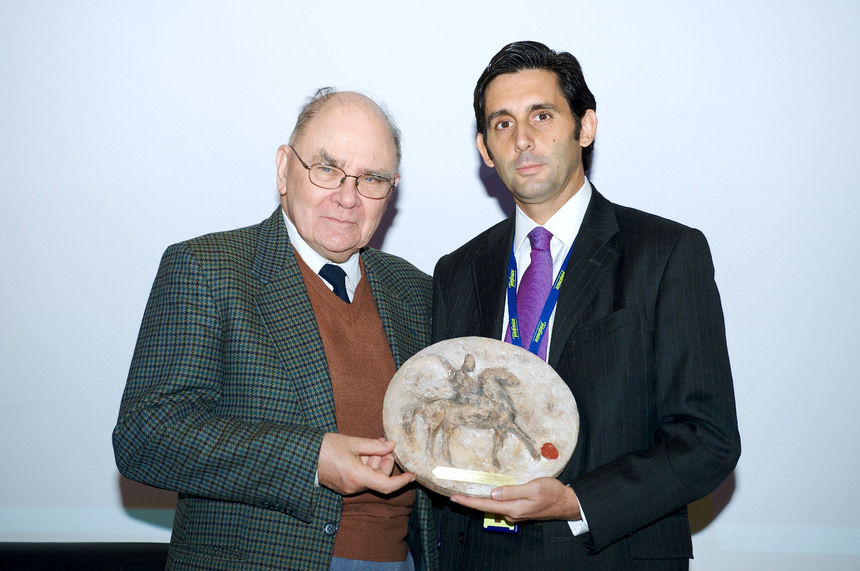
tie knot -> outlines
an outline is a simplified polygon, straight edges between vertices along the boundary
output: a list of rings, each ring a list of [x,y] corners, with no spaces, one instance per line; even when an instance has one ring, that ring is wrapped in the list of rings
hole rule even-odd
[[[541,226],[536,226],[528,235],[528,236],[532,250],[541,250],[550,251],[550,244],[553,234]]]

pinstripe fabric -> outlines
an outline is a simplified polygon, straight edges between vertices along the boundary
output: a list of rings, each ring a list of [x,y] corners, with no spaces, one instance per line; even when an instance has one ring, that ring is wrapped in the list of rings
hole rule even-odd
[[[169,247],[164,255],[147,304],[113,438],[118,469],[128,478],[180,493],[170,550],[169,568],[182,569],[328,569],[341,510],[341,496],[313,484],[323,433],[336,430],[334,405],[324,352],[303,282],[279,209],[268,219],[253,227],[204,236]],[[367,275],[397,366],[429,342],[430,278],[399,258],[369,249],[361,253]],[[418,568],[434,568],[436,551],[429,500],[420,492],[413,514],[420,527],[421,539],[411,538]]]
[[[437,514],[441,529],[441,553],[444,569],[499,569],[493,562],[504,554],[507,569],[607,569],[686,569],[693,552],[685,505],[711,492],[733,469],[741,452],[722,312],[706,238],[696,230],[645,213],[611,204],[595,190],[573,249],[557,308],[548,361],[573,390],[581,415],[580,439],[572,459],[559,479],[573,487],[588,518],[590,533],[574,538],[565,521],[525,527],[519,536],[482,533],[479,519],[439,499]],[[502,327],[506,262],[515,230],[513,218],[496,225],[438,262],[434,276],[433,341],[468,335],[498,337]]]

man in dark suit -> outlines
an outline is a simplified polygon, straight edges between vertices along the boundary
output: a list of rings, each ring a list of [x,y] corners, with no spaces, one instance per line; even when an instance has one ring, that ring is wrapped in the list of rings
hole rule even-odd
[[[356,93],[322,90],[302,109],[289,144],[277,149],[277,181],[282,205],[264,222],[247,228],[207,235],[169,247],[164,256],[148,302],[113,437],[118,469],[130,479],[180,492],[167,566],[176,569],[391,569],[434,568],[437,563],[430,500],[411,484],[413,475],[396,470],[391,453],[395,444],[382,439],[382,398],[395,369],[430,341],[431,278],[399,258],[366,247],[399,180],[400,134],[387,115],[371,100]]]
[[[487,499],[458,496],[439,502],[440,547],[443,569],[529,569],[686,569],[693,554],[686,505],[714,490],[732,471],[741,452],[722,312],[710,253],[704,236],[697,230],[607,201],[585,178],[597,129],[596,104],[576,59],[568,53],[557,53],[537,42],[518,42],[501,49],[478,80],[474,100],[478,128],[477,143],[481,156],[513,194],[517,212],[438,261],[434,276],[433,340],[475,335],[502,339],[520,331],[526,348],[543,355],[571,388],[581,416],[580,437],[573,457],[558,479],[540,478],[522,485],[495,488]],[[484,530],[485,514],[501,514],[510,522],[519,522],[517,534]],[[526,317],[539,289],[536,317]],[[560,285],[556,305],[549,293]]]

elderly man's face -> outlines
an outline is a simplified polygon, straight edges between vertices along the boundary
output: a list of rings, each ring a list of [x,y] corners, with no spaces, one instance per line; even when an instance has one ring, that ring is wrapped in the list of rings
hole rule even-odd
[[[356,251],[367,244],[380,222],[388,199],[369,199],[357,193],[353,178],[349,178],[337,189],[323,189],[311,183],[307,171],[288,146],[282,146],[277,153],[278,186],[283,208],[303,239],[321,256],[335,262],[344,262]],[[387,173],[396,181],[396,151],[392,137],[380,110],[365,97],[351,93],[341,93],[309,122],[305,133],[293,142],[295,150],[308,165],[321,162],[332,163],[349,174],[357,175],[368,172]]]

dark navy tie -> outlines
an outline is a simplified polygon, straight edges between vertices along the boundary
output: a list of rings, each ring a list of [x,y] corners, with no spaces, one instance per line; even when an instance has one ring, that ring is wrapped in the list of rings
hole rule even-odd
[[[345,285],[345,279],[346,275],[343,269],[339,266],[332,264],[325,264],[319,272],[319,275],[333,286],[333,292],[345,302],[350,304]]]

